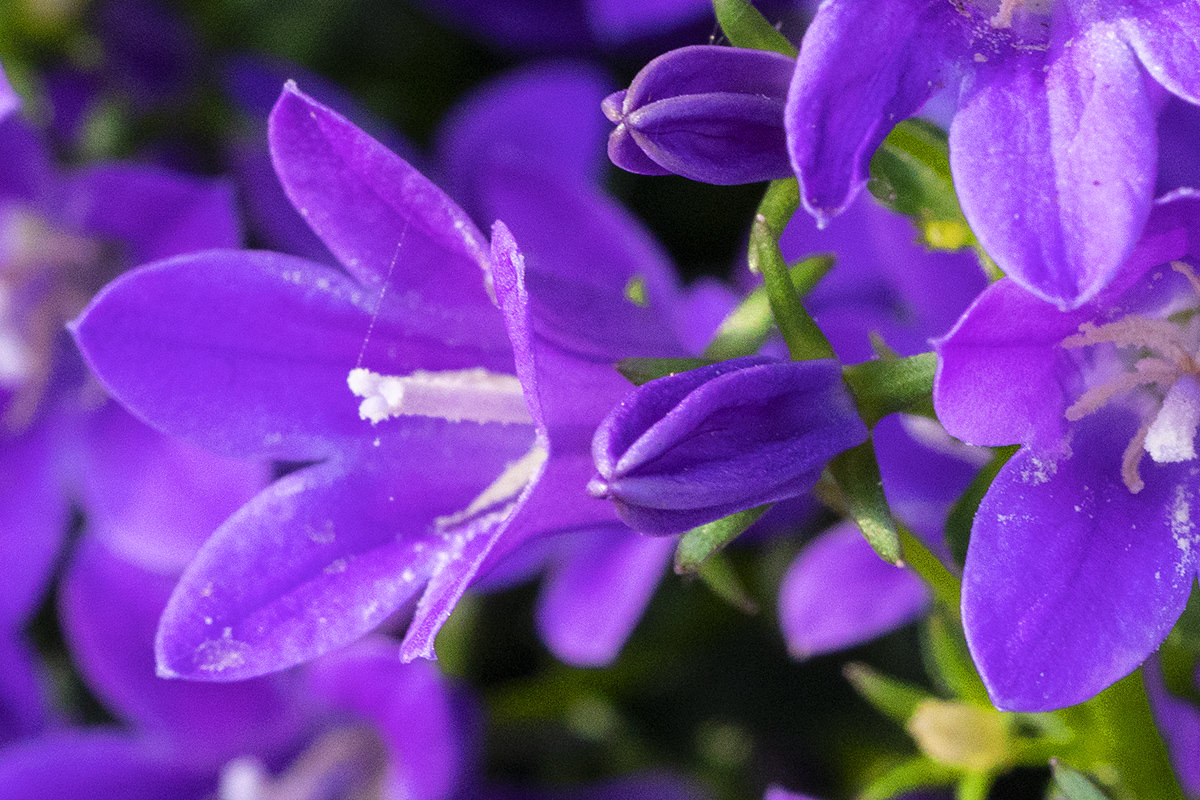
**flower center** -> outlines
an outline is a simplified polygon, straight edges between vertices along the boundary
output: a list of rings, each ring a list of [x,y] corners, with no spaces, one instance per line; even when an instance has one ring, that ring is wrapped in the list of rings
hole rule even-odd
[[[418,370],[406,376],[385,376],[363,368],[354,368],[348,375],[347,382],[351,392],[363,399],[359,407],[359,417],[375,424],[392,417],[405,416],[421,416],[439,418],[457,422],[463,421],[532,424],[519,380],[515,376],[495,373],[481,368],[443,371]]]
[[[1061,346],[1069,350],[1109,344],[1121,349],[1134,349],[1137,359],[1126,363],[1124,370],[1085,391],[1065,412],[1067,420],[1076,421],[1100,410],[1116,397],[1140,389],[1153,400],[1152,408],[1127,446],[1122,459],[1122,479],[1131,492],[1138,493],[1145,487],[1138,470],[1142,456],[1147,453],[1157,463],[1175,463],[1196,459],[1195,441],[1200,418],[1200,354],[1186,326],[1173,321],[1131,314],[1106,324],[1083,323],[1077,333],[1062,340]],[[1196,296],[1200,299],[1200,280],[1188,264],[1172,261],[1172,269],[1186,278]]]
[[[378,735],[371,729],[363,727],[346,727],[335,729],[321,736],[283,772],[272,777],[260,760],[253,757],[238,758],[226,764],[222,771],[218,793],[219,800],[330,800],[334,798],[349,800],[380,800],[385,797],[385,782],[387,762],[386,750]]]

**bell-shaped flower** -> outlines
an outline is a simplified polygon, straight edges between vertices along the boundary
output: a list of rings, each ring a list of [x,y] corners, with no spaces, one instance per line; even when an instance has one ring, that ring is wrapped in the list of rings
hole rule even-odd
[[[604,420],[593,441],[593,454],[598,474],[587,487],[594,496],[612,499],[624,519],[638,531],[657,534],[678,533],[748,508],[808,492],[830,458],[866,440],[867,431],[842,380],[840,366],[832,360],[792,362],[753,356],[728,361],[653,380],[632,391]]]
[[[938,416],[951,434],[976,445],[1023,445],[999,473],[982,501],[974,523],[964,571],[963,616],[968,644],[993,701],[1001,708],[1032,711],[1061,707],[1085,700],[1137,667],[1162,642],[1183,609],[1196,578],[1200,543],[1195,510],[1200,499],[1195,439],[1200,418],[1196,358],[1200,343],[1195,314],[1200,305],[1200,196],[1183,191],[1158,201],[1139,243],[1110,287],[1092,301],[1072,311],[1061,311],[1006,279],[989,286],[937,348],[941,358],[933,395]]]
[[[806,208],[821,221],[841,213],[866,183],[869,158],[896,122],[914,114],[939,90],[959,88],[957,110],[950,127],[950,158],[954,181],[966,218],[986,250],[1018,284],[1065,310],[1092,300],[1112,280],[1131,252],[1151,209],[1156,169],[1155,97],[1159,87],[1191,103],[1200,103],[1200,7],[1190,0],[1131,3],[1120,0],[964,0],[833,0],[822,4],[802,43],[786,109],[789,147]]]
[[[602,105],[605,114],[616,126],[609,137],[608,152],[613,163],[629,172],[652,175],[675,174],[697,181],[715,184],[741,184],[785,177],[792,174],[782,125],[784,105],[795,61],[774,52],[719,46],[692,46],[673,50],[653,60],[636,75],[629,88],[610,95]]]

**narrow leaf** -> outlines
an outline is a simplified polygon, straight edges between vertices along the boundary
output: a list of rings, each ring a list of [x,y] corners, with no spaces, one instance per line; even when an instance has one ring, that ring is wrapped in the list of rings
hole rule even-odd
[[[698,574],[701,580],[719,597],[745,614],[757,614],[758,606],[733,568],[728,558],[721,554],[713,554],[699,565]]]
[[[690,574],[698,572],[703,564],[711,557],[722,550],[731,542],[752,525],[770,506],[764,505],[733,514],[729,516],[690,530],[681,537],[675,556],[674,569],[677,574]]]
[[[999,471],[1019,448],[1015,446],[994,449],[991,461],[982,468],[952,507],[947,519],[945,528],[946,538],[952,557],[960,567],[964,564],[974,517],[983,498]]]
[[[792,58],[797,57],[797,50],[751,3],[746,0],[713,0],[713,7],[718,22],[725,36],[734,46],[746,48],[774,51]]]
[[[898,530],[884,494],[878,465],[872,443],[868,440],[863,444],[842,453],[830,462],[829,471],[840,489],[845,501],[847,512],[859,527],[867,541],[879,556],[888,563],[897,564],[901,561],[901,548]]]
[[[1050,766],[1055,782],[1064,795],[1066,800],[1108,800],[1107,796],[1094,786],[1091,781],[1080,772],[1056,759],[1051,759]]]
[[[905,358],[872,360],[844,368],[844,377],[856,401],[861,415],[868,426],[872,426],[886,415],[897,412],[918,413],[933,417],[931,394],[937,362],[935,353],[922,353]]]
[[[858,796],[858,800],[890,800],[912,791],[928,787],[949,786],[959,777],[959,772],[951,768],[933,763],[921,755],[902,762],[892,767],[870,783]]]
[[[880,673],[861,663],[851,663],[844,668],[843,674],[856,691],[881,714],[903,726],[907,723],[921,703],[934,698],[926,690]]]
[[[962,631],[958,626],[947,621],[943,614],[932,614],[922,628],[922,650],[930,672],[939,684],[953,696],[977,705],[990,707],[990,699],[970,657]]]
[[[745,299],[724,319],[703,356],[716,360],[725,360],[755,354],[767,340],[774,329],[774,322],[766,288],[761,285],[747,295]],[[795,292],[800,296],[805,296],[834,265],[833,255],[816,255],[799,262],[791,267],[789,273]]]

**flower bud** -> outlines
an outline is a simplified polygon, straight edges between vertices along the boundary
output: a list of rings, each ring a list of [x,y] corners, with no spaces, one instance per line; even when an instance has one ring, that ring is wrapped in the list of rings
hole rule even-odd
[[[828,459],[866,440],[867,431],[842,380],[839,364],[833,361],[782,362],[753,355],[654,380],[632,391],[602,422],[593,439],[593,456],[598,472],[587,488],[593,496],[612,499],[625,522],[640,532],[656,534],[674,534],[748,508],[808,492]]]
[[[651,61],[633,80],[629,88],[609,96],[602,105],[607,118],[618,125],[609,138],[608,153],[614,164],[632,173],[659,175],[673,173],[699,182],[730,185],[792,176],[783,124],[784,106],[795,62],[781,53],[721,46],[692,46],[673,50]]]

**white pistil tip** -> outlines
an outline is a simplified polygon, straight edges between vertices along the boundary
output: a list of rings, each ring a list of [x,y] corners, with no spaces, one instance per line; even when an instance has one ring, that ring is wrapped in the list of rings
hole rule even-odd
[[[1162,405],[1149,427],[1144,444],[1145,450],[1156,463],[1175,463],[1196,459],[1195,439],[1200,420],[1200,384],[1193,375],[1185,374],[1173,384],[1165,397]]]
[[[375,424],[394,416],[425,416],[457,422],[462,421],[531,424],[531,420],[519,380],[515,376],[493,373],[481,368],[443,371],[418,370],[403,376],[380,375],[364,368],[355,368],[347,375],[347,384],[353,394],[363,399],[359,407],[359,417]]]

